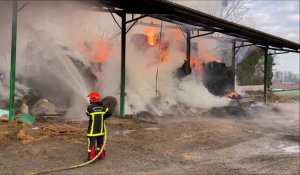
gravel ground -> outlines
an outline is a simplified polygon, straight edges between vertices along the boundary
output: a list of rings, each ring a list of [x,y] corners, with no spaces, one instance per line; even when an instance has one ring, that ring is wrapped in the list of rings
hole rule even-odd
[[[107,147],[107,156],[105,160],[101,160],[82,168],[58,172],[50,174],[158,174],[265,174],[299,174],[299,103],[293,104],[277,104],[272,108],[261,107],[251,109],[249,117],[227,116],[218,117],[212,116],[186,116],[182,117],[176,116],[161,118],[152,122],[145,122],[134,119],[121,119],[114,116],[107,121],[108,134]],[[50,123],[35,123],[34,126],[27,127],[17,124],[0,123],[0,174],[21,174],[59,168],[79,164],[85,161],[87,157],[86,148],[86,139],[83,133],[63,134],[52,134],[43,132],[39,129],[35,130],[30,128],[39,127]],[[16,136],[22,127],[27,137],[21,139]],[[85,129],[87,122],[71,125]],[[64,124],[61,122],[51,122],[57,124]]]

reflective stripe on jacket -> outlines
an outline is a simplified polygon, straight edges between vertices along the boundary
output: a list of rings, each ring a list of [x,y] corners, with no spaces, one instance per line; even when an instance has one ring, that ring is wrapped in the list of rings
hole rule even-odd
[[[104,109],[103,105],[100,101],[99,103],[91,103],[88,107],[86,111],[87,116],[89,116],[89,124],[88,129],[87,136],[92,137],[102,136],[105,134],[104,131],[104,120],[110,116],[111,114],[108,107]]]

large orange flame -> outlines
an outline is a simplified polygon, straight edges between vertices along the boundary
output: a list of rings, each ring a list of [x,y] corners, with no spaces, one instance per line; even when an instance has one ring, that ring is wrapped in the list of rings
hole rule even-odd
[[[92,62],[96,62],[98,63],[103,62],[107,60],[109,56],[111,48],[111,46],[109,43],[102,39],[101,39],[97,41],[92,43],[79,44],[76,46],[79,50],[81,53],[90,58]]]
[[[202,47],[199,47],[199,54],[201,58],[201,60],[205,63],[213,61],[219,62],[220,64],[221,60],[220,59],[213,56],[214,55],[209,54],[209,52]]]
[[[147,39],[148,43],[150,46],[154,46],[156,45],[158,40],[156,32],[156,29],[153,27],[148,27],[150,28],[145,28],[145,34],[147,35]]]

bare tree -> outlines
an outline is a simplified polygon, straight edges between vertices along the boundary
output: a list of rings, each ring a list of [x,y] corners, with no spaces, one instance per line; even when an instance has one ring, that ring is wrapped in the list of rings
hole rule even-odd
[[[230,21],[237,22],[241,21],[241,20],[245,19],[245,16],[248,10],[248,8],[247,6],[250,2],[250,0],[223,0],[223,7],[221,17],[222,18]]]

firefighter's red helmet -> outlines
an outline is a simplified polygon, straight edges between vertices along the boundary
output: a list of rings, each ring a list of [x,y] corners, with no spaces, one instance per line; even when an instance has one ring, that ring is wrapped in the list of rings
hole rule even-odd
[[[91,92],[88,97],[89,97],[89,101],[92,102],[100,102],[101,98],[100,100],[100,94],[97,92]]]

